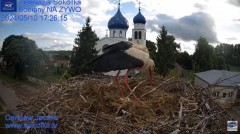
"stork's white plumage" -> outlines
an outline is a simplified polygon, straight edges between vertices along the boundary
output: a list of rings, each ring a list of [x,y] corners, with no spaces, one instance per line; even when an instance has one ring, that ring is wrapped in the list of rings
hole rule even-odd
[[[136,69],[140,71],[140,72],[144,72],[149,71],[150,77],[150,84],[152,84],[152,73],[154,65],[154,63],[152,59],[151,60],[149,55],[148,50],[145,46],[141,45],[137,45],[130,42],[122,42],[124,41],[111,45],[105,47],[104,50],[103,54],[99,56],[90,63],[91,70],[95,72],[105,72],[114,71],[118,70],[118,72],[114,79],[117,84],[119,88],[120,92],[121,95],[124,96],[119,84],[118,78],[121,70],[127,69],[127,71],[124,77],[123,81],[126,87],[130,92],[131,90],[127,82],[128,76],[129,71]],[[133,96],[137,99],[136,95],[133,92]]]

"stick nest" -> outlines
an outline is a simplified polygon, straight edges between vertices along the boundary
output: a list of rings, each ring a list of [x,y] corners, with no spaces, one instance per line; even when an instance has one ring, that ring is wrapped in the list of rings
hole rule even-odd
[[[226,122],[232,118],[224,109],[214,102],[210,89],[193,86],[187,81],[176,79],[166,79],[156,76],[153,82],[153,86],[149,86],[147,81],[142,78],[129,79],[129,84],[141,101],[141,102],[134,100],[130,92],[122,86],[122,88],[126,97],[121,99],[117,85],[113,82],[113,78],[111,77],[92,75],[83,75],[71,78],[67,81],[60,84],[56,84],[49,87],[44,88],[38,92],[37,96],[30,98],[22,98],[22,104],[18,106],[18,110],[24,115],[33,116],[41,115],[44,116],[51,115],[59,117],[58,121],[55,121],[58,125],[56,129],[35,129],[37,128],[20,129],[18,133],[44,133],[77,134],[86,134],[90,133],[107,134],[126,133],[137,134],[159,134],[170,133],[174,134],[181,133],[226,133]],[[26,121],[23,123],[39,123],[36,121]],[[52,121],[44,121],[48,122]]]

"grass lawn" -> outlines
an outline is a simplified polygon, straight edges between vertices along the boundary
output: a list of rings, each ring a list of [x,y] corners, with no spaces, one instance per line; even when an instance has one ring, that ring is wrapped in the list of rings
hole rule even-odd
[[[67,76],[69,75],[68,72],[68,68],[59,68],[59,72],[57,74],[55,69],[55,71],[50,71],[45,74],[46,75],[39,78],[40,79],[41,79],[49,83],[51,83],[51,84],[60,82],[61,79],[61,81],[65,80],[65,77],[63,76]]]
[[[44,77],[40,78],[41,79],[49,83],[58,83],[62,76],[62,75],[55,74],[52,74],[48,75]]]
[[[188,81],[192,82],[194,79],[194,72],[191,70],[185,70],[185,77]],[[171,70],[170,70],[169,74],[166,76],[171,77],[180,78],[178,70],[175,68]]]
[[[230,66],[230,70],[233,71],[240,72],[240,66],[237,66],[227,65]]]
[[[35,83],[31,82],[27,80],[17,80],[15,79],[11,76],[7,74],[4,74],[0,73],[0,80],[1,80],[6,83],[10,85],[19,85],[23,84],[27,85],[31,87],[35,87],[35,88],[39,87],[39,85]]]

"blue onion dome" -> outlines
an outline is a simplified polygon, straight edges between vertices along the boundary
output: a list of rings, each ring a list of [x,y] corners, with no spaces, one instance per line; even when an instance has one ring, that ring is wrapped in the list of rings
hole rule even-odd
[[[139,12],[133,19],[134,24],[137,23],[145,24],[146,22],[146,21],[145,17],[141,14],[140,9]]]
[[[120,11],[119,7],[118,10],[116,14],[109,20],[108,24],[108,28],[111,29],[128,29],[129,27],[128,21],[127,20],[122,14]]]

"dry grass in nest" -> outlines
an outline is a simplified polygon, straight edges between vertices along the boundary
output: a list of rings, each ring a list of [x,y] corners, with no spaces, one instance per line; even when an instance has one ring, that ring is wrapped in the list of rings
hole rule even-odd
[[[112,78],[104,76],[88,75],[84,75],[71,78],[66,82],[42,89],[36,97],[22,99],[23,103],[17,107],[25,115],[33,116],[40,115],[55,115],[59,116],[58,127],[55,129],[21,129],[19,133],[64,133],[68,134],[77,133],[81,134],[96,133],[102,134],[127,133],[142,133],[146,134],[155,133],[226,133],[226,121],[231,119],[230,115],[213,101],[210,90],[194,86],[184,80],[164,79],[160,77],[155,77],[153,84],[153,86],[149,86],[147,81],[141,78],[129,80],[129,84],[141,101],[141,102],[134,100],[127,90],[122,86],[126,98],[120,98],[119,92],[117,86],[112,82]]]

